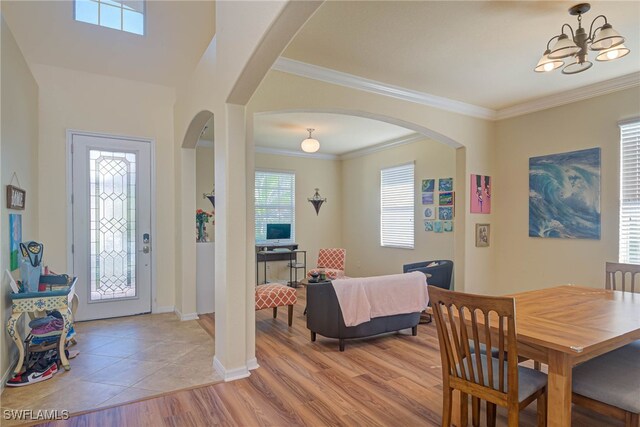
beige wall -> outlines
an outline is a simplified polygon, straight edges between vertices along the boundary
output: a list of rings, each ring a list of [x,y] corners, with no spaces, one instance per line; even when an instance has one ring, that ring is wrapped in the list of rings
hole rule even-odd
[[[454,233],[424,232],[423,213],[425,207],[421,202],[421,179],[436,178],[455,177],[456,157],[456,149],[438,142],[426,139],[361,157],[344,160],[342,164],[343,187],[342,198],[342,231],[344,246],[347,250],[346,275],[356,277],[400,273],[403,264],[428,260],[454,258],[454,234],[456,229],[454,220]],[[416,208],[415,213],[415,249],[380,247],[380,169],[415,161]],[[437,207],[437,203],[428,207]]]
[[[8,295],[10,287],[4,279],[4,272],[9,266],[9,239],[7,233],[9,212],[22,214],[23,240],[40,240],[38,229],[38,154],[37,150],[38,136],[38,87],[13,36],[4,19],[0,17],[1,25],[1,98],[0,173],[2,196],[0,207],[1,218],[0,225],[0,267],[1,280],[0,293],[2,300],[0,307],[0,320],[2,327],[0,342],[0,375],[4,375],[17,358],[17,349],[3,328],[11,312],[11,301]],[[26,207],[25,211],[7,211],[4,196],[5,186],[11,182],[13,172],[17,173],[21,186],[27,192]],[[48,252],[44,262],[49,262]]]
[[[492,230],[496,252],[497,280],[489,290],[493,293],[504,293],[571,283],[597,287],[603,287],[605,261],[617,261],[618,252],[619,164],[619,131],[617,121],[640,115],[640,88],[634,88],[539,112],[498,122],[496,160],[498,166],[493,183],[494,193],[495,221]],[[528,162],[530,157],[583,149],[601,147],[601,240],[548,239],[528,237]]]
[[[196,184],[195,188],[196,208],[211,212],[213,208],[210,202],[207,198],[203,198],[203,193],[210,194],[214,185],[214,160],[213,147],[206,147],[198,146],[196,149]],[[209,231],[210,236],[213,234]],[[207,230],[211,227],[207,226]]]
[[[40,213],[39,217],[40,237],[47,247],[47,262],[57,271],[66,271],[68,264],[66,248],[71,244],[67,242],[66,179],[65,173],[66,157],[66,130],[72,129],[110,134],[150,138],[155,139],[156,193],[156,205],[153,209],[157,218],[157,234],[153,239],[157,263],[156,286],[158,307],[171,308],[174,304],[175,227],[174,218],[173,105],[175,98],[172,88],[41,65],[34,65],[32,69],[40,88],[39,97],[39,168],[47,172],[40,174]]]
[[[307,261],[309,266],[315,266],[319,248],[342,247],[342,182],[341,162],[337,160],[331,160],[295,157],[257,153],[255,157],[255,165],[256,169],[294,172],[296,177],[295,206],[295,240],[299,245],[299,249],[307,251]],[[289,271],[286,267],[286,262],[270,262],[268,274],[269,280],[289,278]],[[327,198],[327,202],[323,204],[317,216],[312,204],[306,199],[313,196],[315,188],[319,188],[322,196]],[[263,265],[259,264],[259,279],[263,280]],[[304,273],[300,269],[299,276]]]

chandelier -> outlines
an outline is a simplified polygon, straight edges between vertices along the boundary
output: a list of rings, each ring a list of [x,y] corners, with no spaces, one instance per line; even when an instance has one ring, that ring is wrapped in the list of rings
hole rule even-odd
[[[588,49],[595,51],[596,61],[611,61],[627,55],[631,51],[623,45],[625,40],[608,22],[606,16],[598,15],[591,23],[588,34],[582,26],[582,15],[590,10],[590,3],[581,3],[569,8],[569,15],[577,16],[578,26],[575,32],[569,24],[563,24],[561,28],[561,34],[552,37],[547,44],[547,48],[535,68],[535,72],[547,72],[552,71],[564,65],[564,58],[570,62],[562,70],[562,74],[574,74],[582,72],[590,68],[593,64],[588,59]],[[605,22],[594,29],[594,24],[600,19]],[[550,49],[550,43],[556,39],[554,46]],[[567,27],[570,34],[564,34]]]

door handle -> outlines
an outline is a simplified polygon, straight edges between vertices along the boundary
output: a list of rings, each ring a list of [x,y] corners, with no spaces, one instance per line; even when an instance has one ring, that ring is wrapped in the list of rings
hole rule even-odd
[[[145,254],[148,254],[150,251],[150,247],[148,245],[144,245],[142,249],[142,250],[138,251],[143,253]]]

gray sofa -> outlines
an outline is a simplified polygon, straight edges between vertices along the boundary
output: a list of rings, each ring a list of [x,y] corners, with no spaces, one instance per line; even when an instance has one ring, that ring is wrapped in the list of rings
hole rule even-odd
[[[330,281],[316,284],[308,284],[307,289],[307,327],[311,332],[311,341],[315,341],[317,334],[330,338],[338,339],[340,351],[344,351],[346,339],[360,338],[412,328],[412,336],[417,335],[417,328],[420,318],[420,312],[373,318],[368,322],[348,328],[344,322],[342,312],[339,305],[335,291]]]

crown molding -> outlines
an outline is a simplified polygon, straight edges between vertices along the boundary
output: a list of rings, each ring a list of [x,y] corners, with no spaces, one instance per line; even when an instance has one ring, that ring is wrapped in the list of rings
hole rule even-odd
[[[495,120],[496,113],[494,110],[458,101],[392,85],[315,65],[281,57],[272,66],[273,70],[279,71],[346,87],[395,98],[436,108],[482,119]]]
[[[272,148],[273,147],[255,146],[255,153],[277,155],[292,157],[308,158],[324,160],[336,160],[340,157],[334,154],[314,153],[308,153],[300,151]]]
[[[368,147],[346,153],[339,156],[340,160],[350,159],[360,157],[378,152],[392,148],[426,139],[427,138],[423,135],[416,133],[410,135],[397,138]]]
[[[593,84],[552,95],[537,99],[510,107],[502,109],[497,112],[496,119],[501,120],[531,113],[583,100],[638,86],[640,86],[640,72],[636,72],[630,74]]]
[[[522,103],[496,111],[491,109],[392,85],[315,65],[281,57],[273,64],[272,69],[278,71],[372,93],[395,98],[473,117],[490,120],[501,120],[531,113],[599,96],[634,87],[640,86],[640,71],[601,82],[562,92]]]

